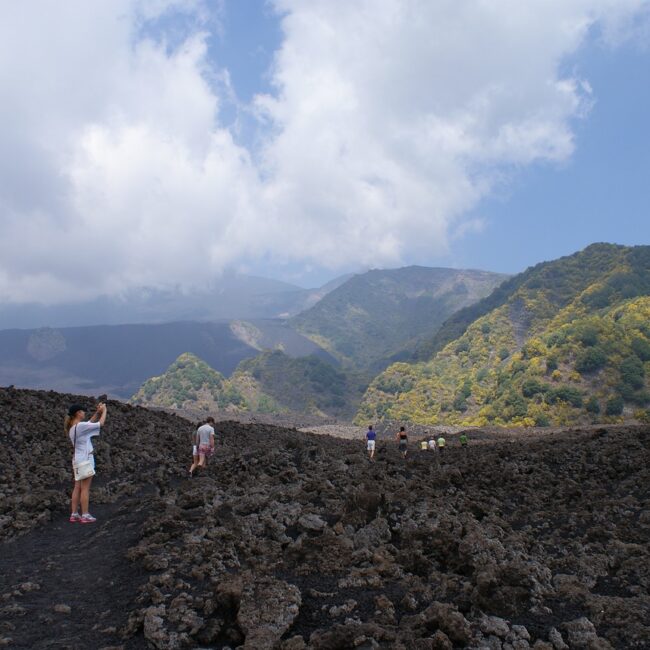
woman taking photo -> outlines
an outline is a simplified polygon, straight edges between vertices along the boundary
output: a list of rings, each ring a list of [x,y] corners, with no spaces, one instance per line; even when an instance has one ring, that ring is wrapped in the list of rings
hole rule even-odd
[[[99,403],[96,411],[89,421],[84,421],[85,413],[84,407],[78,404],[73,404],[69,409],[64,422],[64,428],[73,446],[73,469],[75,480],[71,501],[71,512],[69,522],[74,523],[93,523],[97,520],[89,512],[89,495],[90,487],[94,473],[94,458],[91,437],[99,435],[101,426],[105,423],[107,410],[105,403]],[[81,515],[78,511],[81,503]]]

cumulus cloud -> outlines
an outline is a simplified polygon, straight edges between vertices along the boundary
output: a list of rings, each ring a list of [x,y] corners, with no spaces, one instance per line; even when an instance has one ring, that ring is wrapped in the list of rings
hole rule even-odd
[[[259,124],[259,145],[247,147],[221,118],[223,104],[231,99],[228,72],[209,56],[208,39],[220,30],[209,4],[176,0],[72,2],[27,2],[2,5],[0,25],[0,78],[4,96],[0,108],[0,300],[53,302],[121,291],[133,286],[200,285],[226,268],[257,259],[314,264],[342,270],[358,265],[388,265],[408,261],[431,261],[446,250],[451,235],[481,226],[465,217],[509,172],[538,161],[565,161],[574,150],[573,121],[586,113],[591,99],[587,81],[562,74],[562,64],[598,29],[608,43],[620,42],[648,4],[640,0],[449,1],[409,0],[275,0],[284,40],[272,63],[273,94],[258,96],[250,108]],[[182,23],[182,36],[152,28]]]

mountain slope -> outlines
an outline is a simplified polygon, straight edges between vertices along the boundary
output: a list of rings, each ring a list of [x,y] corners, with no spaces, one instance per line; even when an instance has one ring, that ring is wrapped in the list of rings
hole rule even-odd
[[[232,382],[243,393],[264,395],[287,410],[297,413],[352,418],[368,381],[349,371],[342,370],[314,355],[297,358],[291,358],[280,351],[264,351],[256,357],[242,361],[231,377]]]
[[[523,292],[543,289],[544,298],[552,309],[560,309],[567,305],[580,291],[584,290],[597,280],[602,274],[610,273],[620,261],[622,251],[625,247],[605,243],[591,245],[578,253],[548,262],[542,262],[506,280],[491,293],[474,304],[461,308],[449,317],[432,337],[421,342],[413,356],[414,360],[424,361],[430,359],[448,343],[460,337],[471,323],[508,302],[519,290]]]
[[[522,277],[512,279],[510,295],[497,297],[500,304],[472,322],[458,339],[450,342],[429,361],[416,364],[395,363],[373,381],[365,396],[358,415],[359,420],[382,417],[427,423],[474,424],[563,424],[635,416],[644,418],[650,399],[649,386],[650,366],[650,246],[630,248],[603,244],[591,246],[578,254],[529,269]]]
[[[0,330],[0,384],[80,392],[93,394],[106,393],[127,399],[150,377],[159,375],[182,353],[191,352],[225,375],[230,375],[242,360],[258,355],[260,347],[279,348],[291,356],[319,355],[328,360],[335,361],[328,353],[278,320],[211,322],[185,322],[143,325],[94,326],[74,328],[44,328],[36,330]]]
[[[393,270],[375,270],[353,277],[327,295],[313,307],[290,320],[290,325],[331,353],[347,366],[366,369],[383,367],[392,355],[403,353],[404,348],[413,347],[420,338],[431,335],[454,311],[473,303],[488,294],[508,276],[488,272],[412,266]]]
[[[191,352],[206,360],[209,365],[226,374],[230,374],[242,359],[256,355],[257,351],[234,335],[228,323],[195,323],[188,322],[156,325],[99,326],[53,329],[0,331],[0,384],[70,391],[91,394],[107,393],[123,398],[129,398],[147,378],[160,374],[183,352]]]
[[[176,409],[184,409],[190,404],[194,410],[203,410],[208,413],[217,410],[235,411],[248,409],[249,405],[243,394],[232,383],[202,360],[190,353],[184,353],[179,356],[162,375],[148,379],[129,401],[133,404],[154,407],[162,407]]]
[[[266,413],[286,413],[291,412],[333,417],[352,417],[366,384],[355,382],[350,376],[316,356],[292,358],[278,350],[267,350],[253,358],[242,361],[228,380],[193,354],[184,353],[161,375],[147,380],[130,400],[133,404],[182,410],[213,412],[218,411]]]

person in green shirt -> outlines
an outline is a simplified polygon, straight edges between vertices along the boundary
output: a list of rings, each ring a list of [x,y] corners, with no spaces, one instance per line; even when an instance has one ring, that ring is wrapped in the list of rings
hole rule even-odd
[[[463,449],[467,450],[468,446],[468,438],[466,432],[462,431],[460,435],[459,440],[460,444]]]
[[[446,443],[446,441],[443,435],[442,434],[438,437],[437,442],[438,448],[440,452],[444,451]]]

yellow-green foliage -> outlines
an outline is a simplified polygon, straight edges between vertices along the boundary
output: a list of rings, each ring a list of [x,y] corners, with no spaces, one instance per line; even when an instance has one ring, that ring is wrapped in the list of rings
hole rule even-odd
[[[573,279],[563,259],[559,276],[550,268],[544,268],[545,277],[518,288],[505,303],[472,323],[461,337],[449,343],[428,362],[416,364],[394,363],[374,380],[366,392],[357,416],[358,423],[384,418],[430,424],[542,426],[551,424],[564,425],[596,421],[614,422],[627,417],[648,418],[650,402],[650,296],[649,247],[638,247],[609,265],[606,273],[566,302]],[[558,307],[557,295],[562,290],[563,306]],[[569,267],[573,274],[580,270]]]
[[[234,384],[193,354],[183,353],[169,367],[163,375],[147,380],[130,401],[134,404],[172,408],[203,408],[207,411],[217,409],[239,411],[249,409],[249,405],[240,390]]]

